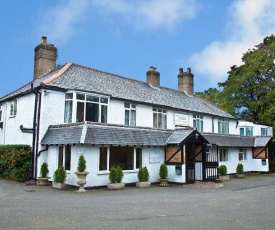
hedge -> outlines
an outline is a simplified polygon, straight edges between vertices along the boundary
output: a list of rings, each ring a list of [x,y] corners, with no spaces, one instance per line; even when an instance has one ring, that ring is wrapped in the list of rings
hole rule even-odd
[[[31,147],[27,145],[0,145],[0,178],[2,178],[19,182],[23,182],[28,180],[29,178],[31,167]]]

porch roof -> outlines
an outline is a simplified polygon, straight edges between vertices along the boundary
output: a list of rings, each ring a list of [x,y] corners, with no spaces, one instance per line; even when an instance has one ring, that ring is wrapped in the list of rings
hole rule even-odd
[[[106,145],[137,146],[165,146],[167,140],[171,135],[173,131],[171,130],[162,130],[149,128],[139,127],[134,127],[113,125],[101,124],[88,122],[84,123],[80,123],[64,125],[56,125],[50,126],[46,133],[41,142],[42,145],[53,145],[76,144],[83,144]]]
[[[217,145],[221,147],[265,147],[271,138],[272,137],[257,137],[253,137],[234,135],[217,134],[207,133],[202,133],[203,137],[211,144]]]

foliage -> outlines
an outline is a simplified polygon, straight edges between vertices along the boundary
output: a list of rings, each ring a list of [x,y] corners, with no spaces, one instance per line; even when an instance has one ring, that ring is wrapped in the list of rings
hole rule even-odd
[[[60,166],[54,173],[54,182],[59,183],[64,183],[67,175],[66,176],[66,172],[63,166]]]
[[[0,177],[6,179],[13,180],[19,182],[23,182],[28,180],[30,176],[31,164],[31,147],[27,145],[0,145]]]
[[[78,162],[78,169],[77,167],[78,171],[79,172],[84,172],[86,168],[86,161],[84,155],[80,155]]]
[[[45,162],[41,165],[40,172],[40,176],[43,178],[47,177],[47,176],[49,172],[48,168],[48,164]]]
[[[244,170],[244,168],[242,164],[240,163],[239,163],[236,168],[236,173],[239,174],[243,174]]]
[[[139,182],[145,182],[149,181],[149,172],[146,166],[144,167],[139,168],[138,174],[138,178]]]
[[[121,183],[124,176],[122,169],[119,165],[117,168],[113,167],[111,169],[109,175],[109,179],[111,183]]]
[[[166,179],[168,176],[168,169],[166,165],[167,164],[163,164],[160,166],[159,175],[161,179]]]
[[[275,128],[275,49],[275,36],[272,35],[265,38],[262,43],[256,46],[252,50],[248,50],[242,57],[243,64],[239,66],[234,65],[228,73],[229,75],[227,81],[217,84],[224,89],[223,90],[220,95],[223,99],[221,105],[222,109],[229,102],[235,109],[237,117],[241,119],[250,120],[263,123],[271,123]]]
[[[225,176],[227,173],[227,169],[226,165],[221,165],[219,168],[219,172],[221,176]]]
[[[121,183],[124,176],[122,169],[119,165],[117,168],[117,183]]]

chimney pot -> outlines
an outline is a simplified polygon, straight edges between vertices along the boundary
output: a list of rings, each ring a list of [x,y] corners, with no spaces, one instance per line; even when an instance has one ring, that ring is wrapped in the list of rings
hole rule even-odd
[[[182,74],[183,72],[183,68],[179,68],[179,73]]]
[[[190,73],[191,73],[191,68],[187,68],[187,72]]]
[[[47,37],[46,36],[42,36],[42,42],[43,44],[47,44]]]

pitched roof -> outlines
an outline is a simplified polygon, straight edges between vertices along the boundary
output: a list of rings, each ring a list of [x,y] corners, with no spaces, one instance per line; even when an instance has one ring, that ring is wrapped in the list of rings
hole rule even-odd
[[[64,125],[58,125],[50,126],[46,133],[41,142],[42,145],[52,145],[75,144],[114,145],[128,146],[165,146],[165,143],[172,133],[172,130],[160,130],[151,128],[135,127],[121,126],[104,124],[100,124],[89,122],[79,123]]]
[[[123,77],[74,64],[69,63],[43,75],[38,79],[31,82],[14,92],[1,98],[0,101],[9,97],[31,89],[31,83],[33,83],[33,88],[42,85],[54,86],[68,90],[77,90],[107,95],[117,99],[133,101],[137,103],[143,103],[170,108],[175,110],[200,113],[233,119],[235,118],[231,115],[199,97],[188,95],[180,91],[163,87],[158,88],[152,87],[145,82]]]

